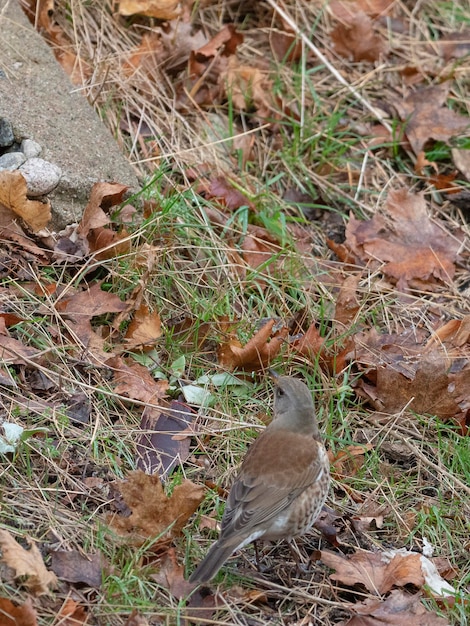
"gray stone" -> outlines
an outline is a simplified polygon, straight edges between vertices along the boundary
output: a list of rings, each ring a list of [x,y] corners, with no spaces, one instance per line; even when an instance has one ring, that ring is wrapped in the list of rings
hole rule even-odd
[[[31,158],[26,161],[19,169],[26,180],[27,186],[27,195],[33,197],[43,196],[53,191],[57,186],[60,180],[62,172],[58,166],[41,158]]]
[[[26,160],[26,158],[22,152],[9,152],[11,153],[6,153],[0,156],[0,170],[15,170],[19,168]]]
[[[14,141],[14,134],[12,125],[9,120],[4,118],[0,118],[0,147],[7,147],[12,145]]]
[[[89,198],[91,189],[94,183],[101,180],[118,182],[129,186],[134,193],[141,187],[132,167],[120,151],[114,139],[79,90],[73,86],[65,73],[56,61],[50,48],[30,24],[16,0],[0,0],[0,66],[8,78],[0,80],[0,117],[4,117],[11,121],[16,136],[32,138],[41,145],[43,158],[59,166],[63,174],[57,187],[48,197],[51,201],[53,217],[52,227],[59,230],[67,224],[79,221]]]
[[[42,150],[42,148],[40,144],[30,139],[24,139],[21,144],[21,150],[24,154],[27,159],[38,157]]]

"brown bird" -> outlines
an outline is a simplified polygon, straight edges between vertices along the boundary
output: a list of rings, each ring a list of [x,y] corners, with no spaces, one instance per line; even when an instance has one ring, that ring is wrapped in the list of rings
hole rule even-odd
[[[318,517],[326,498],[330,481],[329,460],[319,432],[311,394],[304,382],[292,377],[275,375],[274,419],[251,446],[243,461],[238,475],[229,493],[221,525],[221,533],[219,538],[190,577],[189,581],[193,583],[204,583],[212,579],[232,553],[258,539],[268,540],[291,539],[309,531]]]

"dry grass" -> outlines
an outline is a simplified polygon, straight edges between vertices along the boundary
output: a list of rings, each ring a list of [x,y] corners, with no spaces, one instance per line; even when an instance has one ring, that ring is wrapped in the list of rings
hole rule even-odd
[[[469,235],[465,214],[451,206],[424,176],[415,174],[412,155],[397,140],[371,148],[375,122],[389,115],[391,96],[402,98],[407,89],[401,72],[405,66],[419,66],[436,84],[452,70],[452,97],[455,108],[469,115],[468,58],[450,64],[436,54],[435,32],[451,32],[470,22],[470,13],[464,2],[396,2],[404,27],[401,31],[385,20],[381,28],[393,46],[394,55],[380,63],[353,63],[331,51],[333,19],[325,3],[290,0],[283,6],[300,32],[327,54],[328,65],[321,63],[304,43],[304,63],[282,63],[274,59],[270,41],[283,24],[273,14],[279,3],[201,2],[193,5],[192,36],[200,29],[209,40],[228,22],[235,23],[246,37],[236,52],[240,64],[259,67],[276,98],[271,100],[275,125],[258,118],[256,108],[236,109],[228,96],[212,104],[197,105],[194,92],[184,100],[186,57],[177,38],[145,63],[131,70],[126,64],[145,34],[161,27],[144,18],[118,18],[115,3],[73,2],[56,2],[56,18],[77,54],[80,89],[95,107],[147,185],[142,196],[157,199],[162,210],[135,228],[132,251],[125,257],[98,263],[96,270],[114,293],[127,294],[142,276],[137,260],[142,239],[152,244],[156,253],[153,275],[146,277],[146,301],[162,315],[166,327],[157,355],[159,367],[167,374],[176,358],[185,355],[185,381],[219,369],[214,355],[221,336],[216,323],[223,315],[240,316],[239,337],[246,340],[264,317],[287,319],[304,310],[327,327],[339,289],[333,268],[341,268],[326,245],[326,238],[340,238],[349,212],[368,218],[381,207],[388,190],[399,183],[425,191],[436,216],[446,220],[450,228],[462,228]],[[14,279],[6,281],[9,310],[37,323],[19,338],[53,356],[37,374],[53,384],[35,389],[29,379],[1,389],[3,412],[12,420],[47,429],[46,437],[27,440],[16,456],[0,465],[2,526],[43,543],[46,549],[102,550],[111,565],[100,591],[83,588],[72,593],[91,610],[91,623],[122,625],[134,607],[153,624],[183,624],[184,606],[151,577],[145,553],[121,545],[103,522],[114,498],[113,481],[134,469],[141,408],[115,395],[104,367],[91,367],[68,355],[75,352],[52,299],[39,298]],[[302,374],[316,392],[318,408],[328,447],[334,453],[351,444],[372,444],[358,473],[335,480],[328,504],[343,516],[338,535],[346,548],[382,549],[401,546],[421,550],[425,538],[460,571],[455,584],[463,596],[469,583],[470,456],[466,441],[449,425],[419,414],[380,415],[361,405],[353,390],[354,368],[338,377],[326,376],[308,360],[291,355],[276,364],[284,373]],[[193,622],[212,624],[334,624],[349,617],[348,604],[368,595],[333,584],[326,567],[319,563],[299,577],[285,545],[264,547],[265,577],[256,574],[252,549],[235,556],[217,578],[219,608],[211,618]],[[171,478],[172,486],[185,476],[199,483],[209,479],[226,489],[247,446],[261,427],[271,401],[265,380],[252,380],[253,387],[240,398],[228,390],[220,391],[215,408],[200,410],[190,458]],[[431,293],[415,293],[404,298],[375,270],[361,280],[356,325],[392,332],[431,327],[436,321],[469,315],[466,267],[459,267],[454,281]],[[260,272],[266,288],[258,288],[259,273],[242,275],[233,254],[244,236],[247,218],[278,232],[280,215],[286,215],[309,235],[310,250],[299,253],[288,239],[283,246],[291,270]],[[256,217],[237,214],[225,233],[208,222],[203,208],[210,203],[190,188],[188,167],[228,177],[254,201]],[[200,528],[197,516],[177,546],[178,559],[190,571],[214,539],[214,532]],[[182,314],[209,325],[209,347],[203,352],[172,337],[171,321]],[[49,279],[68,289],[84,274],[84,267],[54,267],[37,274],[37,285]],[[71,394],[81,392],[92,408],[89,425],[71,423],[65,410]],[[374,515],[383,512],[383,528],[355,533],[350,516]],[[306,219],[288,196],[292,188],[308,196],[313,218]],[[221,515],[223,501],[212,491],[200,512]],[[299,543],[304,557],[325,544],[323,539],[314,534]],[[0,593],[21,601],[25,595],[7,576]],[[41,603],[40,624],[58,624],[52,604]],[[465,609],[458,605],[446,614],[452,624],[466,624]],[[439,166],[452,168],[448,151]],[[58,598],[70,592],[63,583]],[[263,593],[249,596],[249,587]],[[242,147],[253,137],[251,150]]]

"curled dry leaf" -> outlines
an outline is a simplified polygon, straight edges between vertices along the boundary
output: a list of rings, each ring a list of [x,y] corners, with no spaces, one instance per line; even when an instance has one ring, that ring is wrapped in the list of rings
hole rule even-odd
[[[364,463],[365,457],[365,452],[373,449],[373,444],[364,444],[362,445],[349,445],[337,452],[335,456],[330,456],[331,471],[333,476],[340,478],[355,476]]]
[[[149,626],[149,624],[148,620],[137,612],[137,609],[133,609],[133,610],[126,621],[124,625],[125,626]]]
[[[184,576],[184,566],[177,563],[176,550],[172,547],[162,556],[160,571],[156,574],[151,576],[156,582],[164,588],[169,590],[172,595],[178,599],[187,598],[194,588],[194,584],[187,581]]]
[[[219,33],[216,34],[212,39],[197,50],[196,55],[198,59],[204,58],[207,59],[214,57],[219,53],[225,56],[229,56],[234,55],[239,44],[243,42],[244,38],[242,34],[237,31],[234,24],[226,24]]]
[[[108,516],[108,523],[112,529],[122,536],[126,537],[131,543],[139,544],[149,537],[160,537],[164,541],[179,535],[190,516],[194,513],[204,497],[204,488],[186,480],[175,487],[170,497],[166,496],[159,477],[155,475],[150,476],[141,471],[134,471],[129,474],[127,480],[118,483],[124,500],[133,513],[127,517],[118,514]]]
[[[275,324],[275,320],[271,319],[260,328],[253,336],[245,346],[242,346],[238,340],[234,337],[219,347],[218,355],[219,363],[231,371],[236,368],[247,371],[257,371],[268,367],[279,352],[288,335],[288,328],[284,326],[273,334],[272,331]]]
[[[364,585],[370,593],[381,595],[390,592],[393,587],[401,587],[410,584],[420,588],[426,583],[435,597],[446,596],[455,592],[451,585],[441,578],[434,564],[426,557],[421,554],[404,550],[397,550],[378,553],[363,551],[349,555],[345,555],[321,550],[321,560],[329,567],[336,570],[336,573],[330,575],[330,579],[340,581],[344,584],[352,586],[358,584]]]
[[[84,236],[88,235],[90,229],[98,228],[106,225],[110,222],[110,218],[106,211],[113,206],[121,202],[124,194],[128,187],[114,183],[102,183],[94,183],[91,191],[89,200],[83,214],[80,224],[78,232]]]
[[[290,347],[294,352],[303,356],[309,359],[314,363],[319,363],[324,370],[330,373],[338,373],[344,370],[349,360],[354,349],[354,343],[352,339],[346,341],[344,346],[342,339],[332,344],[330,341],[328,347],[325,338],[321,336],[319,331],[314,321],[302,336],[298,337],[291,343]]]
[[[47,570],[40,552],[36,545],[29,539],[30,549],[26,550],[14,539],[10,533],[4,530],[0,530],[0,549],[2,553],[2,561],[8,566],[14,569],[17,577],[25,577],[24,586],[34,595],[40,595],[50,593],[51,589],[55,588],[58,583],[57,579],[54,573]]]
[[[48,200],[46,203],[27,199],[27,188],[26,181],[22,174],[18,171],[0,171],[0,203],[12,211],[18,216],[30,227],[33,232],[37,232],[46,226],[49,222],[51,218],[51,206]]]
[[[346,622],[342,621],[336,626],[403,626],[404,623],[408,626],[449,626],[448,620],[439,616],[435,613],[427,610],[421,602],[421,594],[412,595],[399,590],[393,590],[385,600],[374,598],[368,598],[362,603],[357,603],[350,609],[355,615]]]

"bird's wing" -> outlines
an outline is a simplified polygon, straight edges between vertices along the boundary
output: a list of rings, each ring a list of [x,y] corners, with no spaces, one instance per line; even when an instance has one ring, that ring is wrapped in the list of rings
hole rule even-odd
[[[260,436],[251,447],[245,459],[239,475],[231,489],[223,517],[221,539],[229,540],[232,535],[238,536],[242,533],[251,534],[258,524],[269,522],[289,507],[290,503],[308,487],[319,479],[324,469],[319,460],[318,450],[319,442],[312,438],[311,445],[305,445],[305,436],[300,436],[294,433],[278,431],[275,437],[264,438]]]

